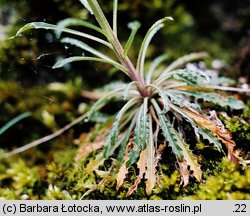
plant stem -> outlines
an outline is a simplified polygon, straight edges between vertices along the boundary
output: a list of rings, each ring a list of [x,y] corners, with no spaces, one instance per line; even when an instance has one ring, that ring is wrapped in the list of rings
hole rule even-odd
[[[114,49],[116,55],[120,62],[128,69],[130,78],[134,81],[137,81],[137,88],[140,93],[143,97],[149,96],[149,93],[147,92],[145,82],[143,78],[139,75],[131,61],[128,56],[123,56],[124,50],[118,39],[115,34],[108,22],[99,5],[97,1],[98,0],[87,0],[88,3],[94,14],[96,19],[101,27],[105,33],[108,40],[110,42]]]
[[[138,85],[137,86],[138,90],[142,96],[146,97],[149,96],[147,91],[146,90],[146,85],[144,80],[137,72],[134,66],[128,57],[126,56],[124,60],[124,65],[126,66],[130,73],[130,76],[133,81],[137,81]]]

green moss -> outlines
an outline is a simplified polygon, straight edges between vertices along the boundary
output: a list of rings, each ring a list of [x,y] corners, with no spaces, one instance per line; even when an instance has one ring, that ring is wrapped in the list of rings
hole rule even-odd
[[[20,159],[16,162],[12,163],[10,167],[7,170],[6,168],[6,172],[1,174],[0,177],[1,181],[11,179],[10,185],[14,188],[18,190],[22,189],[25,187],[32,187],[36,181],[37,172],[37,168],[35,167],[29,168],[27,165],[23,160]]]
[[[185,199],[190,199],[199,200],[197,199],[206,200],[216,200],[220,199],[224,200],[233,199],[233,200],[250,199],[250,169],[242,170],[236,165],[230,162],[225,158],[222,162],[222,171],[218,172],[213,176],[208,177],[206,181],[202,184],[196,194],[189,196],[185,197]]]
[[[57,186],[53,185],[49,185],[48,190],[47,188],[46,195],[42,197],[44,198],[42,199],[49,200],[71,200],[75,199],[76,196],[71,196],[68,191],[59,189]]]
[[[242,149],[247,152],[249,150],[250,146],[249,147],[250,137],[250,119],[249,115],[235,115],[231,117],[228,116],[224,114],[225,115],[221,117],[225,124],[227,129],[231,132],[236,143],[238,148],[241,149]],[[250,108],[246,108],[244,112],[245,112],[245,114],[249,112],[248,109]]]
[[[147,196],[145,190],[145,183],[141,182],[133,195],[126,197],[128,190],[132,185],[137,176],[136,170],[131,169],[129,173],[129,178],[117,192],[116,187],[115,169],[113,172],[104,171],[100,171],[92,173],[87,173],[84,168],[85,161],[75,162],[76,148],[66,147],[62,150],[56,150],[49,158],[51,159],[44,164],[34,165],[34,161],[26,162],[18,156],[4,161],[0,167],[0,182],[1,186],[0,193],[0,199],[54,199],[58,200],[67,199],[130,199],[134,200],[149,199],[157,200],[164,199],[209,199],[250,199],[250,168],[242,169],[238,166],[231,163],[224,159],[220,162],[210,161],[206,159],[203,164],[204,170],[204,179],[201,185],[192,178],[189,185],[186,187],[181,186],[181,178],[179,172],[165,165],[160,167],[159,172],[161,172],[160,178],[156,187],[155,187],[151,196]]]
[[[178,171],[174,171],[170,176],[163,174],[161,177],[159,185],[154,189],[154,193],[158,195],[159,199],[160,197],[159,195],[163,196],[162,198],[172,199],[176,199],[178,197],[178,193],[179,193],[181,189],[180,185],[181,179],[180,175]]]
[[[0,194],[1,199],[25,199],[25,197],[29,197],[29,198],[33,196],[33,190],[35,187],[35,185],[39,178],[38,171],[37,167],[35,166],[29,167],[24,160],[20,159],[16,160],[18,161],[13,161],[8,164],[9,163],[6,164],[5,169],[1,168],[0,175],[0,183],[1,187]]]

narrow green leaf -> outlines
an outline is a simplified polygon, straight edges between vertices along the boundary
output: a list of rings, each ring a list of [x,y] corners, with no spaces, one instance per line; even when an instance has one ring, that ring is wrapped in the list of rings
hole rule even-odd
[[[54,30],[56,29],[56,25],[50,24],[43,22],[33,22],[29,23],[25,25],[21,28],[20,28],[16,34],[16,36],[18,36],[24,32],[28,31],[32,29],[41,29],[50,30]]]
[[[135,141],[137,145],[138,145],[140,149],[144,150],[146,147],[148,138],[149,128],[148,108],[148,98],[146,97],[143,102],[142,106],[142,110],[138,127],[135,132]]]
[[[237,110],[242,109],[244,109],[246,106],[243,101],[239,100],[232,96],[230,96],[226,98],[224,102],[223,100],[223,105],[220,104],[220,106],[228,106],[233,109]]]
[[[136,146],[137,147],[131,150],[129,155],[129,159],[126,164],[126,167],[129,167],[137,161],[141,151],[145,149],[148,141],[149,131],[149,126],[148,107],[148,98],[144,98],[144,101],[140,108],[137,118],[135,132],[134,138],[134,142]]]
[[[75,46],[87,51],[100,58],[108,61],[114,61],[111,59],[107,56],[98,51],[94,48],[91,47],[85,43],[79,40],[71,38],[65,38],[61,39],[62,44],[63,43],[67,43]]]
[[[137,117],[137,115],[135,115],[132,120],[127,131],[126,132],[123,138],[122,139],[118,154],[117,158],[120,163],[122,163],[123,158],[125,150],[129,140],[132,130],[134,129]]]
[[[92,14],[93,14],[93,12],[88,3],[86,0],[80,0],[80,1],[88,11]]]
[[[170,103],[170,108],[171,108],[178,113],[183,117],[189,122],[193,125],[195,125],[195,120],[194,122],[193,118],[189,117],[183,110],[174,104],[172,103]]]
[[[109,155],[110,150],[116,143],[118,138],[119,132],[119,123],[125,112],[133,106],[138,102],[138,98],[134,98],[132,99],[126,103],[118,113],[116,117],[110,132],[107,139],[106,144],[105,144],[103,153],[105,158],[107,158]]]
[[[199,104],[197,103],[190,103],[189,100],[186,99],[183,95],[179,94],[175,94],[170,91],[164,91],[164,93],[168,95],[171,99],[171,102],[176,105],[182,108],[183,107],[187,107],[192,108],[196,110],[201,110],[201,108]]]
[[[151,79],[154,72],[155,73],[158,66],[169,57],[168,56],[167,54],[163,54],[163,55],[158,56],[160,57],[155,58],[151,64],[147,73],[146,82],[147,85],[151,83]]]
[[[169,79],[174,79],[180,81],[184,81],[182,82],[193,86],[197,86],[203,83],[206,83],[208,80],[209,79],[206,74],[201,71],[193,71],[185,69],[176,69],[178,70],[174,70],[168,73],[164,76],[160,76],[160,77],[152,83],[155,85],[160,85],[164,82]],[[166,87],[167,89],[167,86]]]
[[[164,22],[168,21],[169,20],[173,21],[173,18],[171,17],[166,17],[162,19],[161,19],[154,23],[150,29],[148,31],[142,43],[139,53],[137,63],[137,70],[141,76],[143,76],[144,70],[144,64],[145,60],[146,52],[148,48],[149,44],[151,41],[153,37],[157,32],[159,30],[163,27],[164,27]]]
[[[50,24],[43,22],[33,22],[27,24],[20,29],[19,30],[16,34],[17,37],[19,35],[26,31],[33,29],[39,29],[52,30],[56,31],[58,30],[58,26],[51,24]],[[60,29],[60,31],[71,34],[85,38],[98,42],[112,49],[113,49],[110,43],[97,37],[84,33],[74,30],[67,28],[63,28],[65,29]]]
[[[200,71],[193,71],[191,70],[185,69],[183,70],[177,70],[178,72],[173,75],[173,77],[174,79],[186,82],[187,84],[196,86],[197,85],[201,85],[207,82],[208,82],[209,79],[206,74],[199,70]]]
[[[127,97],[130,89],[131,89],[131,87],[137,83],[137,81],[133,81],[129,83],[126,87],[124,91],[123,98],[124,96],[124,100],[126,100]]]
[[[137,21],[135,21],[130,23],[129,22],[128,27],[132,30],[128,40],[126,44],[124,50],[123,55],[124,59],[126,57],[131,46],[134,40],[136,34],[138,30],[141,26],[141,24]]]
[[[158,92],[160,97],[162,98],[164,106],[164,108],[162,112],[164,112],[161,114],[166,114],[169,110],[169,106],[170,102],[168,97],[160,88],[155,85],[151,84],[150,84],[147,86],[153,87]]]
[[[67,43],[73,45],[91,53],[96,56],[104,60],[110,64],[118,66],[124,73],[128,75],[128,73],[126,69],[117,62],[110,58],[106,55],[91,47],[85,43],[76,39],[70,38],[64,38],[60,41],[63,43]]]
[[[92,61],[101,62],[105,63],[110,64],[120,70],[124,72],[125,73],[127,73],[127,71],[123,66],[118,63],[114,61],[111,62],[107,60],[99,58],[92,57],[80,56],[73,56],[75,57],[71,57],[59,60],[53,65],[52,69],[60,68],[69,63],[80,61]]]
[[[107,104],[108,102],[116,97],[119,97],[120,98],[122,94],[123,88],[119,89],[118,89],[111,92],[107,95],[104,97],[103,97],[94,103],[94,104],[90,110],[88,115],[88,119],[91,120],[91,117],[92,119],[94,113],[99,110]]]
[[[233,109],[240,110],[238,109],[243,109],[245,106],[244,102],[235,98],[232,96],[227,97],[217,93],[211,92],[192,91],[187,91],[175,90],[171,90],[174,92],[178,92],[178,93],[194,97],[197,99],[200,99],[206,102],[210,102],[219,106],[224,107],[228,106]]]
[[[108,154],[112,146],[114,146],[118,138],[119,132],[119,120],[121,119],[116,118],[113,124],[108,137],[106,143],[106,145],[105,145],[103,153],[105,158],[109,157],[108,156]]]
[[[216,149],[220,152],[222,152],[222,147],[221,143],[217,137],[216,137],[207,129],[199,127],[196,127],[197,128],[197,132],[201,135],[204,140],[208,140],[210,144],[213,144]],[[192,126],[194,127],[196,126]]]
[[[184,66],[188,63],[194,61],[208,57],[208,54],[205,52],[200,52],[198,53],[192,53],[179,58],[169,65],[162,73],[160,77],[164,77],[166,75],[170,72],[176,69],[180,68]]]
[[[173,152],[178,158],[181,162],[183,159],[183,154],[182,150],[179,145],[178,139],[175,133],[176,133],[175,130],[171,124],[163,114],[162,116],[162,111],[157,103],[153,98],[152,101],[152,102],[155,109],[157,113],[159,120],[161,124],[161,128],[163,132],[163,134],[165,138],[168,142],[169,146],[171,147]]]
[[[201,71],[193,71],[186,69],[177,69],[179,70],[175,70],[168,73],[164,76],[161,76],[156,80],[154,82],[155,85],[159,85],[165,81],[171,78],[179,81],[183,81],[183,82],[193,86],[198,86],[207,82],[208,82],[209,79],[207,75]]]
[[[23,113],[17,116],[9,121],[3,126],[0,128],[0,135],[1,135],[7,130],[14,125],[23,119],[28,117],[32,115],[31,114],[30,112],[26,112],[24,113]]]
[[[55,33],[58,39],[59,37],[60,39],[61,34],[66,27],[75,26],[82,26],[96,31],[104,35],[105,35],[102,29],[98,27],[95,25],[91,24],[91,23],[81,19],[73,18],[69,18],[62,20],[57,23],[57,28]]]
[[[218,151],[222,151],[222,147],[220,142],[209,130],[202,128],[198,126],[197,125],[193,119],[186,114],[186,113],[176,106],[172,104],[171,103],[171,108],[177,112],[187,120],[191,124],[195,131],[195,132],[200,134],[203,138],[204,139],[206,139],[218,149]]]
[[[134,138],[134,142],[135,146],[131,149],[128,160],[126,163],[126,167],[128,168],[137,161],[140,153],[142,149],[139,148],[139,144],[140,130],[141,122],[141,118],[143,111],[143,106],[142,104],[138,112],[137,117],[136,124],[134,132],[135,134],[133,140]]]

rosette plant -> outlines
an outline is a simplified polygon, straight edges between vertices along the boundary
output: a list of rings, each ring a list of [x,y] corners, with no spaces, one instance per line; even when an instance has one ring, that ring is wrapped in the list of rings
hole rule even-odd
[[[192,152],[186,138],[183,124],[187,122],[193,129],[198,139],[206,140],[217,150],[221,152],[227,151],[228,158],[232,161],[236,160],[234,153],[235,144],[230,133],[225,128],[214,112],[203,112],[197,99],[223,106],[228,106],[233,109],[242,109],[245,104],[231,96],[228,97],[217,92],[209,86],[209,76],[201,70],[192,70],[184,67],[187,63],[206,57],[207,53],[194,53],[181,57],[162,70],[160,66],[166,58],[165,54],[153,60],[148,68],[145,67],[146,55],[150,42],[157,32],[168,22],[174,21],[171,17],[164,17],[153,24],[142,41],[136,65],[130,59],[128,55],[133,40],[141,24],[137,21],[129,23],[128,27],[132,30],[125,47],[121,45],[117,35],[117,0],[114,0],[113,19],[113,25],[111,26],[105,16],[97,0],[81,0],[82,3],[91,14],[95,16],[99,26],[95,25],[84,20],[71,18],[62,21],[55,25],[42,22],[34,22],[26,25],[18,31],[17,35],[31,29],[42,29],[53,30],[62,43],[79,48],[90,55],[72,56],[55,62],[54,68],[62,67],[66,64],[78,61],[95,61],[110,64],[129,77],[131,82],[126,84],[121,83],[114,89],[98,100],[87,114],[87,118],[91,120],[96,112],[113,100],[124,102],[123,106],[114,118],[104,143],[99,149],[95,157],[87,166],[88,171],[97,170],[107,159],[112,158],[118,171],[116,175],[117,181],[117,190],[122,186],[130,168],[137,165],[139,172],[133,186],[128,190],[128,195],[132,194],[137,188],[142,179],[145,179],[147,195],[151,193],[157,182],[158,166],[162,159],[161,155],[166,147],[170,147],[179,167],[184,186],[188,184],[190,175],[198,181],[202,181],[202,171],[196,156]],[[90,46],[84,41],[88,39],[100,44],[113,52],[116,58],[112,58]],[[92,35],[72,29],[72,26],[79,26],[91,29],[96,35]]]

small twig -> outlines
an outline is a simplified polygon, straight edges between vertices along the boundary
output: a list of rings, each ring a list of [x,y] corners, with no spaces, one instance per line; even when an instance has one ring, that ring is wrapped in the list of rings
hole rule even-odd
[[[8,158],[9,157],[20,153],[25,151],[29,149],[37,146],[48,141],[53,139],[57,137],[75,125],[79,123],[84,119],[87,117],[88,113],[85,113],[85,114],[79,117],[70,123],[66,125],[66,126],[60,129],[54,133],[41,138],[23,146],[7,153],[3,155],[0,159]]]
[[[85,91],[85,90],[81,92],[81,96],[88,99],[93,100],[97,100],[104,97],[108,95],[109,94],[105,92],[101,92]]]
[[[230,91],[241,92],[250,93],[250,89],[246,89],[233,87],[221,86],[205,86],[206,88],[217,89],[217,90]]]

